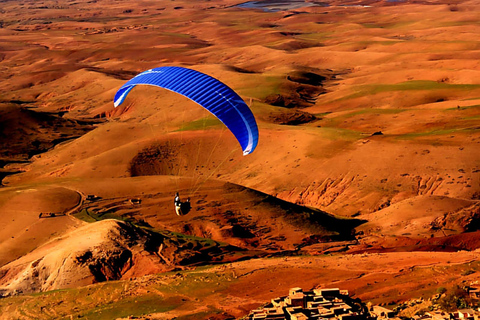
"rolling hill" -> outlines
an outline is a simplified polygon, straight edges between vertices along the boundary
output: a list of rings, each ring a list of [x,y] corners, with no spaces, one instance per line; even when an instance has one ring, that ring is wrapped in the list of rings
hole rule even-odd
[[[157,319],[228,319],[241,316],[292,287],[312,288],[333,286],[347,289],[356,297],[379,303],[398,303],[417,297],[430,298],[439,287],[473,282],[478,275],[480,176],[479,126],[478,5],[475,1],[329,1],[320,5],[271,10],[239,8],[236,0],[186,1],[45,1],[38,5],[14,0],[5,2],[0,13],[0,158],[0,259],[1,319],[92,317],[109,319],[133,316]],[[147,68],[181,65],[211,75],[234,89],[248,104],[257,120],[261,137],[256,151],[244,157],[232,134],[217,119],[187,98],[166,90],[143,86],[134,89],[119,109],[113,107],[113,94],[128,79]],[[192,209],[186,216],[176,216],[173,206],[174,192],[191,199]]]

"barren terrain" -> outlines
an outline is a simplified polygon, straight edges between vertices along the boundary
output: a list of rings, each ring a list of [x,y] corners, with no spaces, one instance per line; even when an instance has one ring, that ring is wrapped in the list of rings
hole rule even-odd
[[[307,2],[284,7],[247,8],[235,0],[115,1],[28,1],[10,0],[0,4],[0,319],[117,319],[131,316],[156,319],[236,319],[275,297],[285,295],[289,288],[340,287],[366,302],[394,305],[413,298],[430,298],[440,287],[451,288],[477,281],[480,270],[480,41],[480,5],[474,1],[341,1]],[[259,147],[246,157],[232,134],[204,109],[180,95],[154,87],[136,87],[118,109],[113,107],[113,95],[129,79],[145,69],[176,65],[190,68],[212,75],[234,89],[252,109],[259,127]],[[173,205],[174,192],[192,200],[192,210],[185,216],[176,216]]]

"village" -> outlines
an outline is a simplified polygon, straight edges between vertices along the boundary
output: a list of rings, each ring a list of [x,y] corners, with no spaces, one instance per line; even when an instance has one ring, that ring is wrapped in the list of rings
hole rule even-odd
[[[473,309],[473,307],[460,309],[453,312],[449,312],[430,307],[431,310],[424,312],[419,312],[412,316],[401,315],[401,311],[407,308],[424,303],[423,299],[414,300],[402,304],[393,309],[386,308],[385,306],[373,305],[370,303],[365,304],[358,298],[354,299],[350,296],[348,290],[342,290],[338,288],[320,288],[309,291],[303,291],[302,288],[296,287],[289,290],[288,296],[275,298],[269,303],[260,308],[254,310],[244,319],[253,320],[305,320],[318,319],[341,320],[392,319],[437,320],[478,320],[480,317],[480,308]],[[480,287],[468,286],[465,291],[470,301],[476,301],[480,300]],[[438,294],[431,299],[439,299],[442,294]]]

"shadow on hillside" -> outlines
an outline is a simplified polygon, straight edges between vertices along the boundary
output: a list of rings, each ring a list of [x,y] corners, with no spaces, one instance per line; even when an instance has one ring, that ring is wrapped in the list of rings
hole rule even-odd
[[[321,210],[292,203],[261,192],[234,184],[228,183],[228,187],[233,193],[235,188],[237,192],[243,189],[254,194],[253,196],[258,199],[255,205],[263,205],[272,208],[278,217],[282,217],[288,222],[298,227],[309,231],[314,234],[310,238],[316,242],[341,241],[355,239],[355,228],[362,224],[367,222],[366,220],[337,217]]]

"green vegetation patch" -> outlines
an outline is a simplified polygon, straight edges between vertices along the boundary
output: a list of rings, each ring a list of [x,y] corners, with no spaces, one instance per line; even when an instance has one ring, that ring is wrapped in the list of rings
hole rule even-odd
[[[480,105],[473,105],[469,106],[466,106],[451,108],[446,109],[446,111],[455,111],[470,110],[475,109],[480,107]]]
[[[334,38],[334,32],[326,31],[325,32],[321,32],[309,33],[302,34],[295,37],[296,38],[301,40],[310,41],[315,41],[319,42],[320,41],[324,41],[329,39]]]
[[[334,157],[340,152],[352,148],[355,142],[366,137],[363,133],[353,130],[333,127],[335,123],[328,123],[331,127],[322,126],[321,128],[314,128],[318,133],[318,139],[313,140],[310,144],[307,151],[306,156],[315,159],[322,159]],[[317,143],[320,139],[323,143]]]
[[[184,125],[176,131],[188,131],[203,130],[213,128],[218,128],[223,126],[222,122],[217,118],[213,117],[208,117],[201,119],[190,122]]]
[[[474,115],[476,116],[466,117],[462,118],[462,120],[476,120],[480,119],[480,115]]]
[[[132,218],[117,214],[114,212],[97,213],[87,209],[83,209],[83,210],[77,213],[73,214],[73,216],[80,220],[90,223],[103,220],[112,219],[123,221],[137,226],[138,227],[142,227],[144,226],[141,221],[139,222]]]
[[[81,211],[74,214],[72,215],[76,218],[83,221],[90,223],[98,221],[99,219],[96,218],[94,214],[93,214],[86,209],[81,210]]]
[[[428,131],[420,132],[414,132],[400,135],[396,136],[396,139],[405,139],[405,140],[418,138],[423,137],[437,136],[450,135],[458,133],[478,132],[477,131],[479,130],[475,128],[449,128],[447,129],[437,129]]]
[[[408,81],[396,84],[385,84],[365,85],[357,87],[356,90],[357,92],[348,96],[344,97],[338,100],[344,100],[358,98],[360,97],[373,95],[385,92],[400,91],[427,91],[438,90],[447,91],[451,90],[460,91],[468,91],[478,89],[480,89],[480,85],[476,84],[452,84],[441,82],[425,80],[417,80],[413,81]]]
[[[148,294],[150,295],[134,296],[123,298],[108,304],[105,304],[84,312],[80,312],[77,316],[95,319],[111,319],[122,318],[130,316],[141,316],[152,313],[166,312],[174,309],[182,304],[181,298],[177,296],[165,299],[158,295]]]
[[[367,46],[376,45],[381,45],[385,46],[398,44],[398,43],[402,41],[394,40],[386,40],[382,41],[360,41],[355,43],[365,45]]]
[[[192,36],[188,34],[180,33],[168,32],[165,32],[161,33],[162,35],[172,37],[184,38],[188,38],[188,39],[192,38]]]
[[[376,85],[376,91],[379,92],[393,91],[416,90],[434,90],[438,89],[445,90],[443,89],[468,90],[476,89],[480,88],[480,85],[476,84],[451,84],[443,82],[432,81],[426,80],[416,80],[412,81],[403,82],[398,84],[384,85]]]
[[[317,128],[322,139],[327,139],[333,141],[337,141],[341,140],[350,142],[355,141],[364,137],[364,135],[360,132],[353,130],[341,128],[331,127],[320,127],[322,128]]]
[[[397,21],[399,22],[391,23],[371,22],[364,23],[360,24],[365,28],[369,28],[369,29],[373,28],[388,29],[394,29],[403,28],[413,24],[417,22],[413,21]]]
[[[367,109],[357,110],[352,112],[348,114],[348,117],[364,114],[398,114],[408,110],[404,109],[395,108],[383,109],[373,108],[369,108]]]
[[[480,105],[473,105],[469,106],[460,106],[452,108],[445,109],[444,111],[447,112],[452,112],[462,116],[460,119],[465,121],[472,120],[478,120],[480,117]]]
[[[204,249],[215,247],[218,245],[223,246],[228,246],[228,244],[224,243],[220,243],[212,239],[208,238],[204,238],[192,235],[188,235],[181,233],[170,231],[165,230],[159,231],[160,230],[151,229],[154,231],[168,237],[173,238],[180,243],[186,243],[188,242],[198,246],[200,246]]]
[[[204,267],[199,267],[192,271],[185,271],[177,275],[176,279],[167,286],[162,285],[156,288],[169,295],[185,295],[191,298],[202,298],[203,296],[212,294],[212,291],[219,292],[226,290],[233,280],[233,273],[225,272],[220,273],[210,272],[211,266]]]
[[[346,119],[354,117],[360,115],[392,115],[401,113],[408,110],[406,109],[393,108],[389,109],[366,108],[366,109],[357,110],[337,116],[338,117],[333,117],[326,119],[322,119],[322,125],[329,127],[335,127],[346,120]],[[354,139],[359,137],[354,131],[350,131],[348,135]],[[331,132],[328,136],[332,136]],[[340,130],[338,128],[335,130]],[[347,129],[342,129],[343,131]],[[337,132],[337,134],[341,132]]]
[[[267,103],[252,99],[252,101],[250,107],[252,111],[257,119],[261,119],[263,117],[270,117],[271,114],[274,113],[283,111],[286,108],[270,105],[272,104],[267,104]],[[270,123],[258,123],[259,126],[269,126],[276,127]],[[245,102],[249,103],[249,100]]]
[[[249,79],[245,81],[245,87],[241,88],[237,88],[237,92],[242,96],[246,96],[263,100],[268,96],[272,94],[281,94],[280,90],[281,86],[284,81],[284,76],[263,76],[249,75]]]

